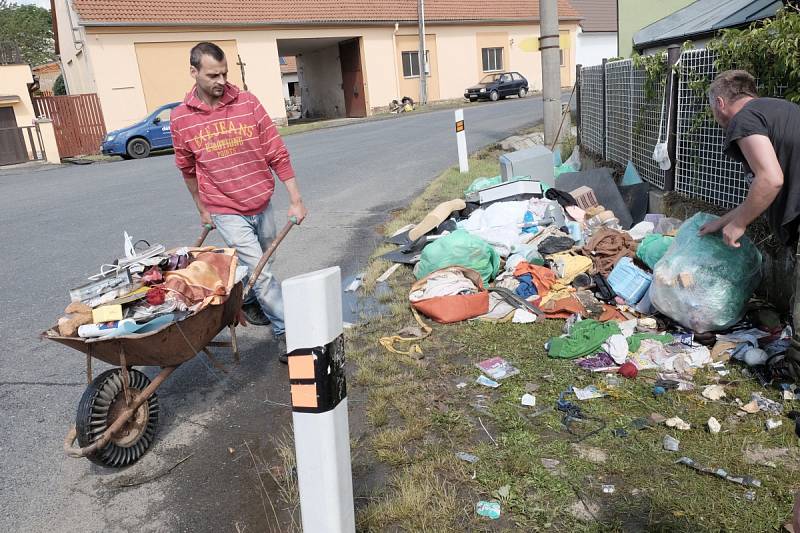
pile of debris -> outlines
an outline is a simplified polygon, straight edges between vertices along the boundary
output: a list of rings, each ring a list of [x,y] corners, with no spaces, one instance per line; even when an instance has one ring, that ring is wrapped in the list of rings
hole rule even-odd
[[[225,302],[233,286],[246,276],[247,268],[238,265],[234,249],[209,247],[201,248],[183,248],[167,251],[162,244],[150,245],[144,241],[134,243],[132,238],[125,232],[125,255],[100,267],[100,272],[89,277],[87,283],[69,291],[70,303],[55,327],[46,333],[52,337],[78,337],[87,339],[104,340],[135,334],[153,333],[196,314],[208,306]]]
[[[648,188],[630,163],[620,186],[615,183],[609,168],[580,172],[576,153],[564,164],[541,146],[500,157],[503,175],[475,180],[461,197],[440,204],[418,223],[402,229],[388,239],[400,247],[382,256],[387,260],[412,266],[417,282],[410,288],[409,301],[415,312],[441,323],[475,320],[535,324],[546,319],[566,319],[562,336],[550,339],[546,346],[549,357],[576,361],[578,366],[592,372],[614,372],[632,380],[643,370],[657,373],[656,393],[671,389],[692,390],[692,377],[698,369],[711,366],[723,375],[726,361],[737,359],[764,383],[789,380],[782,359],[789,346],[792,332],[775,311],[764,307],[753,309],[752,295],[760,280],[762,257],[755,245],[744,236],[738,249],[726,246],[719,235],[699,235],[700,227],[715,217],[701,212],[685,222],[647,211]],[[386,347],[402,354],[402,342],[414,342],[414,354],[422,354],[417,342],[429,329],[419,335],[387,337]],[[518,169],[528,170],[528,175],[516,175]]]

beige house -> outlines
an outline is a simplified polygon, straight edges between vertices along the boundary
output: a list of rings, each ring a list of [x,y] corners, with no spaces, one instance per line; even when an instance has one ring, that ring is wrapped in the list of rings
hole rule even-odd
[[[30,66],[17,61],[6,63],[0,60],[0,166],[44,159],[54,163],[60,162],[52,124],[49,120],[37,120],[28,88],[33,85],[33,78]]]
[[[188,64],[188,51],[198,41],[209,40],[221,45],[228,58],[230,82],[246,86],[260,99],[277,123],[287,121],[279,57],[295,56],[303,117],[362,117],[387,107],[392,100],[405,96],[419,99],[417,0],[254,0],[246,3],[235,0],[140,0],[134,3],[124,0],[54,0],[60,54],[69,93],[98,92],[108,130],[128,125],[164,103],[181,100],[192,85]],[[538,48],[539,17],[537,0],[505,0],[497,3],[478,0],[426,0],[427,67],[429,101],[462,98],[464,90],[489,72],[508,70],[519,72],[528,79],[532,90],[541,89],[541,55]],[[562,85],[571,86],[574,81],[576,38],[580,14],[565,0],[559,0],[562,58]]]

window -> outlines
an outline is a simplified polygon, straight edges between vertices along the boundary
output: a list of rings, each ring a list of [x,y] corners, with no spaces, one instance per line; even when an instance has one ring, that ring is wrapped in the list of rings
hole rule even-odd
[[[170,120],[171,113],[172,109],[168,108],[163,110],[158,114],[156,118],[157,118],[162,122],[169,122]]]
[[[516,81],[521,81],[522,79],[521,75],[520,75],[517,73],[512,73],[511,75],[513,80]]]
[[[503,48],[482,48],[483,70],[485,72],[498,71],[503,70]]]
[[[560,61],[560,66],[565,66],[564,57],[564,51],[563,49],[559,49]]]
[[[407,78],[419,76],[419,61],[418,59],[419,55],[418,51],[404,51],[402,54],[403,76]],[[426,60],[425,71],[426,75],[430,75],[430,67],[429,60],[430,62],[429,51],[426,50]]]

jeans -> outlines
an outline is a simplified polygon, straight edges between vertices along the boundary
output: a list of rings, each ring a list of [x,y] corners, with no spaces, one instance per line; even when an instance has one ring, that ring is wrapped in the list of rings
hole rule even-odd
[[[250,216],[225,214],[211,214],[212,221],[228,247],[233,248],[237,251],[239,263],[247,267],[251,274],[261,257],[276,236],[277,231],[271,201],[260,214]],[[285,331],[283,302],[281,286],[271,271],[271,258],[262,271],[251,293],[245,297],[247,301],[257,300],[265,314],[272,323],[273,335],[282,335]]]

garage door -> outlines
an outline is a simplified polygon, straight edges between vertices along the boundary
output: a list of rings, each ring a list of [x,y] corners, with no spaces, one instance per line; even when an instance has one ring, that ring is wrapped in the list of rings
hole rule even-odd
[[[135,47],[141,80],[148,113],[164,104],[182,100],[193,85],[193,81],[189,72],[189,52],[198,41],[183,41],[181,42],[159,42],[135,43]],[[222,41],[212,41],[223,49],[227,58],[229,71],[228,81],[242,88],[241,72],[238,63],[236,40],[224,40]]]

